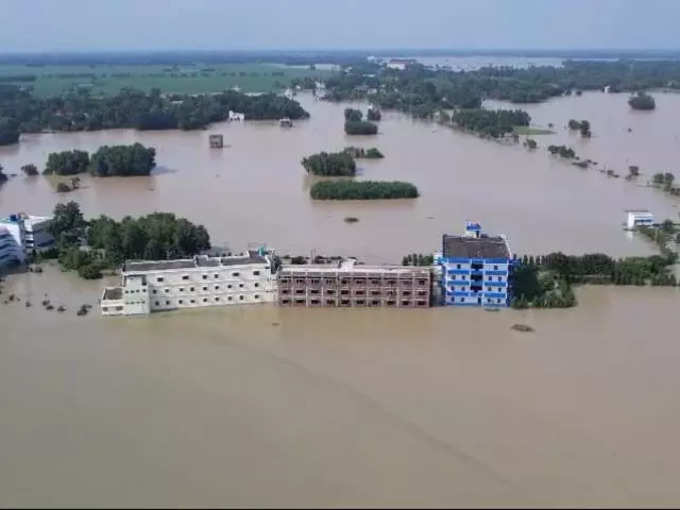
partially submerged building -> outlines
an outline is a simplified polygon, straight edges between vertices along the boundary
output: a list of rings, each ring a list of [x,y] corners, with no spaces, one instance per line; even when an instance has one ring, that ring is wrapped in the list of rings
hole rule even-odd
[[[54,237],[50,234],[49,229],[52,217],[35,216],[23,213],[19,213],[0,219],[0,266],[23,263],[33,252],[41,252],[54,246],[55,242]]]
[[[504,307],[509,305],[511,297],[510,277],[512,268],[512,255],[507,239],[503,236],[490,236],[483,234],[480,224],[467,221],[465,232],[461,235],[443,235],[442,252],[435,254],[435,263],[441,267],[441,293],[444,305],[469,306]]]
[[[102,315],[133,315],[173,309],[274,302],[276,294],[276,281],[270,254],[261,250],[248,252],[242,255],[217,257],[199,256],[188,259],[153,261],[127,261],[122,268],[120,286],[105,288],[100,301]]]
[[[332,264],[294,265],[282,265],[279,275],[279,292],[278,303],[282,306],[337,307],[394,307],[401,308],[428,307],[430,303],[431,271],[429,267],[366,265],[358,265],[352,258]]]
[[[209,144],[210,148],[223,148],[223,135],[221,134],[212,134],[210,135],[209,136]]]
[[[635,210],[626,210],[627,215],[626,226],[627,230],[633,230],[638,227],[645,226],[653,226],[654,222],[654,215],[648,210],[637,209]]]

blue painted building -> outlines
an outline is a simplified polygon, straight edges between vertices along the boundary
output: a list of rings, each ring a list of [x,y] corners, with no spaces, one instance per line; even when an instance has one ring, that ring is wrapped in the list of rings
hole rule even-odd
[[[512,253],[505,237],[483,235],[480,224],[472,222],[467,222],[464,235],[443,235],[442,252],[435,254],[435,264],[439,266],[441,293],[445,305],[466,306],[505,307],[509,305],[511,296]]]

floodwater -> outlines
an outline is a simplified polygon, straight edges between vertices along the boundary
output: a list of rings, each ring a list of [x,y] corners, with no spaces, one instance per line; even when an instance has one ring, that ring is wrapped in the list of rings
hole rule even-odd
[[[296,122],[292,129],[280,128],[277,122],[219,123],[204,131],[138,132],[130,129],[83,133],[24,135],[20,144],[0,148],[0,160],[8,172],[20,173],[0,189],[0,214],[21,211],[47,215],[58,201],[77,200],[88,217],[104,213],[116,217],[170,210],[208,227],[213,243],[241,251],[251,242],[268,244],[282,254],[356,255],[369,262],[399,262],[406,252],[431,252],[439,247],[442,232],[458,233],[467,219],[479,220],[489,233],[507,233],[514,251],[520,254],[560,250],[571,253],[602,251],[614,255],[649,254],[654,247],[645,240],[625,235],[621,228],[626,208],[650,208],[660,219],[677,216],[679,200],[643,186],[652,170],[672,170],[680,159],[680,128],[672,113],[680,110],[680,95],[658,94],[656,112],[632,112],[626,103],[627,96],[591,93],[527,107],[538,124],[564,126],[570,118],[591,120],[594,138],[584,141],[560,128],[556,135],[536,137],[541,145],[567,140],[578,153],[625,173],[626,164],[638,164],[645,173],[636,184],[606,177],[595,170],[583,171],[551,156],[543,149],[530,153],[520,145],[510,146],[488,141],[428,122],[415,121],[398,112],[385,112],[378,136],[360,137],[343,135],[343,110],[348,104],[330,104],[301,93],[298,97],[311,114],[310,120]],[[348,145],[377,146],[387,157],[378,161],[360,161],[360,179],[405,180],[416,183],[422,196],[414,200],[351,202],[320,202],[309,199],[309,188],[316,178],[307,176],[299,161],[305,156],[323,150],[339,150]],[[29,162],[43,167],[49,152],[76,148],[92,151],[101,145],[134,142],[156,147],[158,167],[150,177],[97,179],[83,176],[81,189],[68,194],[56,194],[52,179],[23,177],[18,167]],[[224,133],[226,148],[219,150],[207,148],[209,133]],[[359,217],[359,223],[347,224],[342,220],[348,216]]]
[[[576,290],[581,306],[570,310],[503,311],[495,313],[466,309],[393,310],[285,309],[267,305],[184,311],[134,318],[75,317],[76,306],[95,300],[101,282],[86,282],[48,267],[44,273],[9,276],[4,293],[15,292],[23,301],[0,306],[0,451],[0,506],[445,506],[482,505],[639,506],[676,505],[680,499],[677,474],[680,469],[680,407],[677,396],[680,349],[672,320],[680,305],[680,291],[668,288],[587,287]],[[45,311],[38,303],[46,290],[53,304],[66,304],[67,312]],[[514,322],[530,324],[536,332],[523,334],[509,330]],[[23,307],[27,297],[35,306]]]
[[[677,506],[680,496],[676,475],[680,469],[678,370],[680,352],[674,318],[680,306],[680,288],[578,287],[575,309],[486,312],[476,309],[383,310],[284,309],[271,305],[178,311],[141,318],[102,318],[95,309],[104,281],[85,281],[45,263],[45,273],[9,275],[3,285],[2,301],[13,292],[21,301],[0,305],[0,506],[523,506]],[[47,178],[15,177],[0,190],[0,214],[20,210],[47,214],[58,200],[78,199],[88,216],[104,213],[118,217],[169,209],[207,226],[214,241],[240,249],[250,241],[266,241],[280,251],[355,254],[372,261],[398,261],[403,252],[435,250],[442,231],[456,232],[467,217],[480,220],[491,232],[506,232],[519,253],[604,251],[613,254],[652,253],[651,245],[620,230],[626,207],[650,207],[660,218],[677,215],[677,200],[652,189],[570,166],[540,151],[495,143],[388,112],[377,136],[358,141],[342,135],[342,106],[302,97],[313,118],[284,131],[274,123],[219,124],[204,132],[138,133],[130,130],[25,136],[20,145],[0,149],[0,160],[9,172],[30,161],[42,166],[49,151],[137,141],[157,147],[160,168],[149,178],[83,179],[83,189],[58,196]],[[671,120],[680,96],[657,95],[657,110],[646,116],[627,111],[626,97],[585,95],[530,107],[537,124],[556,123],[557,134],[538,137],[541,146],[565,139],[581,154],[618,170],[628,160],[644,169],[670,169],[678,159],[678,126]],[[413,180],[423,195],[415,201],[316,203],[307,198],[310,182],[298,162],[304,154],[351,145],[377,146],[388,156],[382,161],[361,162],[362,178]],[[571,118],[591,120],[594,138],[583,141],[560,128]],[[206,139],[211,132],[224,132],[228,149],[209,151]],[[45,296],[67,312],[46,311],[39,304]],[[509,329],[513,323],[528,323],[536,332],[522,334]],[[84,303],[96,305],[88,316],[76,317],[75,310]],[[361,218],[357,225],[344,224],[347,214]],[[613,126],[632,126],[632,134]]]

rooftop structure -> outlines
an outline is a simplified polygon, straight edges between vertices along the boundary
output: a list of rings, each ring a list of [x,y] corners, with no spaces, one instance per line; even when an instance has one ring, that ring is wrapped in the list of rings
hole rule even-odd
[[[243,113],[235,112],[231,110],[229,110],[228,115],[228,120],[231,121],[244,121],[245,119],[245,114]]]
[[[128,261],[123,264],[120,287],[105,288],[101,300],[101,310],[103,315],[123,315],[146,314],[157,311],[206,306],[271,302],[275,301],[276,289],[276,281],[272,269],[272,262],[269,254],[256,251],[250,251],[240,255],[218,257],[198,256],[188,259],[152,261]]]
[[[404,266],[359,265],[352,259],[346,259],[333,264],[293,265],[283,265],[279,274],[279,304],[283,306],[336,307],[397,307],[401,308],[428,307],[430,303],[430,292],[431,280],[430,269]]]
[[[396,58],[388,60],[387,67],[391,69],[401,70],[405,70],[408,66],[416,64],[418,62],[414,59],[405,59]]]
[[[281,127],[292,127],[293,125],[292,121],[290,118],[286,117],[282,118],[279,121]]]
[[[473,222],[467,222],[465,232],[461,235],[443,235],[442,252],[435,255],[435,261],[440,267],[441,280],[440,278],[441,292],[446,305],[464,305],[498,307],[507,306],[511,297],[510,278],[512,266],[512,254],[505,236],[488,236],[483,233],[480,224]]]

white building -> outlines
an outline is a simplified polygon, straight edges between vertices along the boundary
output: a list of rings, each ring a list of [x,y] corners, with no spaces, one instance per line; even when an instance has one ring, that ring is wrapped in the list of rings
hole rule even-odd
[[[236,112],[229,110],[228,115],[228,120],[231,121],[244,121],[245,119],[245,114],[243,113]]]
[[[654,217],[652,213],[647,210],[626,210],[627,215],[626,228],[632,230],[638,227],[643,226],[652,226],[654,223]]]
[[[272,302],[276,300],[277,286],[271,255],[250,251],[244,255],[219,257],[199,256],[189,259],[157,261],[127,261],[122,268],[121,287],[105,288],[100,303],[102,315],[131,315],[184,308]]]
[[[410,65],[416,64],[416,60],[412,59],[390,59],[387,64],[387,68],[403,71]]]
[[[19,213],[0,219],[0,266],[25,262],[26,256],[31,255],[34,250],[39,252],[54,246],[54,237],[47,231],[52,217],[35,216]]]
[[[284,97],[285,97],[291,100],[294,98],[295,94],[292,88],[287,88],[284,93]]]

